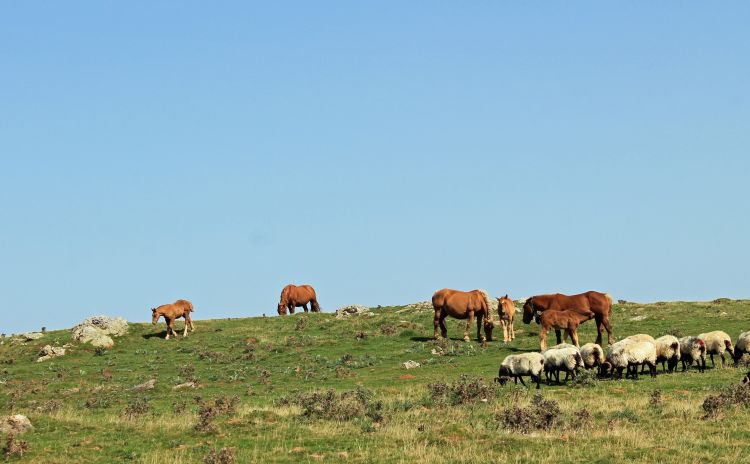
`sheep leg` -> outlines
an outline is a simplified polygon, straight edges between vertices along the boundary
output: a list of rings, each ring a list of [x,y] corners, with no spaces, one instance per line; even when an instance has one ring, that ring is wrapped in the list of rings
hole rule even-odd
[[[714,358],[714,356],[712,352],[710,355],[710,358],[712,362],[712,367],[715,367]]]
[[[540,389],[540,380],[541,380],[540,376],[531,375],[532,382],[533,381],[535,381],[537,386],[536,387],[537,390]]]
[[[650,375],[653,379],[654,378],[657,376],[657,370],[656,365],[650,362],[646,362],[650,369]]]
[[[722,368],[726,367],[725,366],[725,364],[724,353],[721,353],[720,356]]]
[[[524,381],[522,377],[523,376],[517,376],[517,379],[521,381],[521,384],[525,387],[527,386]]]
[[[514,322],[512,318],[509,323],[510,325],[510,330],[509,328],[510,334],[510,339],[513,340],[515,339],[515,335]]]

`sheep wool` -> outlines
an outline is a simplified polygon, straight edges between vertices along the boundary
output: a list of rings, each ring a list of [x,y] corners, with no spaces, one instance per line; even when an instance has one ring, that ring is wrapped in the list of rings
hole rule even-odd
[[[674,336],[670,335],[666,335],[655,339],[656,347],[656,352],[657,356],[656,361],[662,363],[663,370],[665,361],[668,364],[669,372],[671,372],[676,368],[677,364],[681,357],[681,353],[679,340]]]
[[[725,362],[724,357],[724,353],[728,351],[733,358],[734,352],[730,336],[726,333],[722,331],[713,331],[697,335],[699,336],[697,337],[704,342],[706,347],[706,354],[710,355],[712,363],[715,366],[713,355],[720,355],[723,367]]]
[[[580,348],[580,352],[585,368],[590,369],[600,365],[605,361],[604,352],[602,348],[598,345],[594,343],[587,343]]]

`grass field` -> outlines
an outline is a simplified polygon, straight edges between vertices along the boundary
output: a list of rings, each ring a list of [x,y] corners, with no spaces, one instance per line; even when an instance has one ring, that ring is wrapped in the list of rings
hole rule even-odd
[[[0,409],[29,416],[36,429],[18,438],[29,442],[25,456],[9,456],[10,461],[43,463],[360,462],[556,462],[746,462],[750,438],[747,404],[723,407],[704,419],[703,399],[739,382],[748,369],[720,368],[676,373],[631,380],[598,380],[586,377],[581,385],[541,386],[542,403],[533,389],[491,383],[505,354],[538,349],[538,326],[516,323],[517,340],[505,346],[498,328],[487,347],[461,341],[463,322],[448,320],[450,341],[432,341],[432,313],[386,307],[373,310],[373,315],[339,320],[329,313],[277,317],[196,321],[196,332],[185,338],[163,340],[164,325],[131,324],[129,334],[116,340],[116,346],[108,351],[74,343],[66,356],[41,363],[34,362],[42,345],[72,343],[68,331],[50,332],[40,340],[12,345],[7,337],[0,349]],[[750,300],[709,302],[629,303],[613,306],[615,338],[637,333],[694,335],[711,330],[726,330],[734,340],[741,331],[750,330]],[[581,343],[595,340],[595,326],[591,321],[580,329]],[[139,392],[131,387],[156,378],[155,389]],[[173,386],[194,380],[199,387],[173,390]],[[422,366],[406,371],[401,364],[412,359]],[[228,447],[224,458],[217,452]],[[542,428],[532,425],[542,419]]]

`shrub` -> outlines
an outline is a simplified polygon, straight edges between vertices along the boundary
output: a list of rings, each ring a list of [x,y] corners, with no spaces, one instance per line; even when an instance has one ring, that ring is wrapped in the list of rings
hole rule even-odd
[[[307,394],[299,393],[293,396],[288,396],[279,400],[277,404],[296,404],[302,408],[302,416],[312,420],[321,419],[347,421],[364,416],[377,423],[385,420],[384,406],[382,401],[373,401],[373,393],[369,390],[360,387],[356,390],[343,392],[339,394],[332,389],[322,392],[315,392]]]
[[[203,460],[204,464],[235,464],[236,462],[235,452],[229,448],[223,448],[219,451],[213,449],[205,456]]]
[[[462,375],[459,379],[452,384],[447,384],[444,382],[437,382],[426,385],[432,402],[439,405],[449,405],[454,406],[467,403],[475,402],[481,400],[489,400],[497,395],[498,389],[494,383],[486,384],[483,379],[475,378],[471,379],[466,375]]]
[[[582,408],[574,413],[569,426],[573,429],[580,429],[588,427],[591,423],[591,413],[586,408]]]
[[[236,407],[239,402],[239,397],[235,396],[228,397],[226,396],[220,396],[211,401],[204,402],[202,398],[196,396],[195,400],[199,405],[198,418],[198,422],[194,427],[195,430],[201,432],[213,432],[216,428],[213,422],[214,418],[219,415],[227,415],[236,412]]]
[[[304,331],[307,325],[307,317],[301,317],[296,321],[295,328],[296,331]]]
[[[557,402],[553,400],[546,400],[542,395],[537,393],[532,397],[531,404],[525,408],[521,408],[516,405],[505,409],[496,414],[495,418],[501,427],[512,431],[526,434],[534,430],[550,430],[559,423],[560,408]]]
[[[705,399],[702,406],[705,414],[702,418],[706,419],[714,417],[720,412],[732,406],[736,405],[746,407],[750,407],[750,387],[743,384],[733,385],[716,395],[708,395]]]
[[[661,389],[656,389],[651,393],[649,403],[652,407],[660,407],[662,403],[662,393]]]
[[[151,411],[151,405],[146,397],[136,397],[130,401],[128,405],[124,408],[123,415],[128,419],[134,419],[143,415]]]
[[[2,450],[4,456],[6,460],[10,459],[10,458],[15,456],[22,457],[28,450],[28,442],[21,440],[17,440],[14,434],[11,433],[6,436],[6,442]]]
[[[383,335],[390,336],[395,334],[397,329],[394,325],[388,324],[382,324],[379,329],[379,332]]]

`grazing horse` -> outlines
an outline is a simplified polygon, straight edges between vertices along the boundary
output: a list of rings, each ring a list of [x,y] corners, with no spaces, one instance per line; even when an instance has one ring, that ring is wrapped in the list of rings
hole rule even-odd
[[[177,338],[177,334],[173,327],[174,320],[184,316],[185,322],[185,327],[183,333],[183,337],[187,336],[189,327],[191,331],[195,331],[194,326],[189,313],[194,311],[192,303],[186,300],[180,299],[175,302],[175,303],[163,305],[156,308],[152,308],[152,324],[156,325],[160,317],[163,316],[167,324],[167,333],[165,338],[169,340],[170,332]]]
[[[313,312],[320,312],[320,307],[317,301],[316,293],[312,286],[306,285],[297,286],[290,284],[283,288],[277,310],[279,315],[284,315],[288,312],[294,314],[296,307],[304,307],[304,312],[308,312],[307,304],[310,303]]]
[[[571,309],[562,311],[552,310],[544,311],[539,318],[539,322],[542,327],[540,334],[540,347],[542,352],[547,349],[547,335],[550,328],[554,328],[556,331],[565,330],[575,346],[580,347],[577,333],[577,329],[580,324],[594,318],[595,314],[591,311],[576,309]]]
[[[501,325],[503,329],[503,341],[506,343],[515,339],[514,318],[516,310],[515,304],[506,294],[504,297],[498,298],[498,312]]]
[[[523,307],[523,323],[529,324],[534,316],[549,310],[555,310],[559,311],[573,309],[584,310],[593,312],[598,334],[595,343],[602,346],[602,329],[605,328],[608,334],[608,345],[614,344],[612,325],[610,321],[612,301],[611,297],[607,294],[594,291],[589,291],[584,293],[575,295],[553,294],[540,295],[531,297],[526,301]],[[556,329],[557,343],[562,343],[560,330]]]
[[[468,319],[464,337],[465,342],[470,340],[469,331],[475,317],[477,318],[477,339],[481,341],[492,340],[492,331],[494,327],[490,299],[487,293],[482,290],[475,290],[467,292],[449,289],[437,290],[433,295],[432,302],[434,309],[434,338],[439,339],[438,327],[443,338],[447,338],[447,329],[443,320],[448,316],[462,320]],[[484,324],[484,335],[480,332]]]

